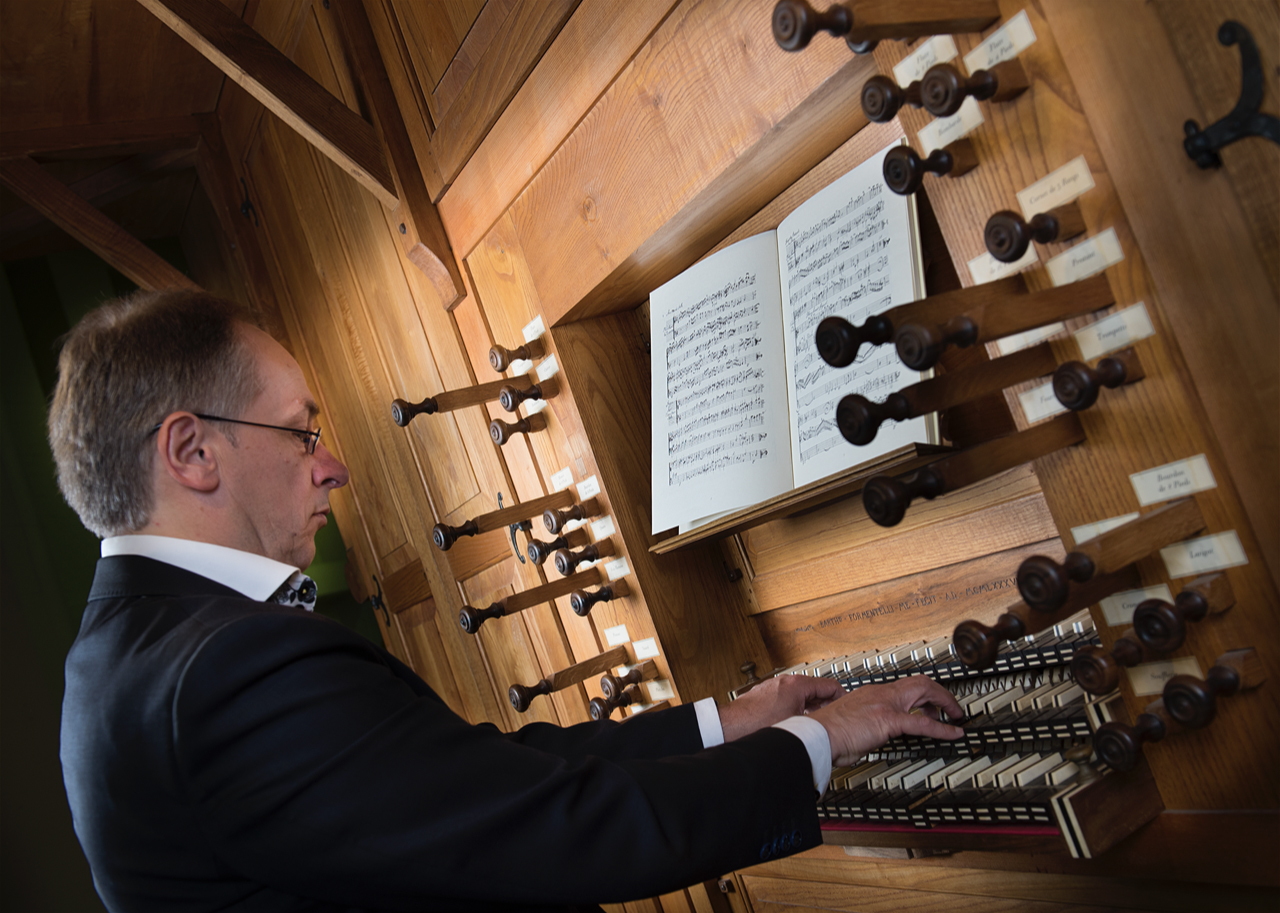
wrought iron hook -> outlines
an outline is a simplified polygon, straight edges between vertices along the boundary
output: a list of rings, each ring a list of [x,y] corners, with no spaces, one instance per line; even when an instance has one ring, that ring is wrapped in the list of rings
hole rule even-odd
[[[1222,162],[1217,150],[1238,140],[1250,136],[1261,136],[1280,144],[1280,118],[1260,112],[1265,86],[1258,50],[1250,32],[1240,23],[1229,20],[1221,25],[1218,31],[1218,41],[1225,46],[1239,43],[1242,69],[1242,82],[1240,99],[1230,113],[1202,131],[1195,120],[1187,120],[1184,125],[1184,149],[1201,169],[1221,167]]]

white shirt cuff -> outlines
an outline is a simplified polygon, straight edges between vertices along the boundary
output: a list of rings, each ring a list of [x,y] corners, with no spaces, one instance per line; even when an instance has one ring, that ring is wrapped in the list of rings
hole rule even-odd
[[[823,725],[818,721],[806,716],[792,716],[772,726],[791,733],[802,741],[810,757],[814,786],[819,795],[825,793],[832,771],[831,751],[829,734]]]
[[[695,702],[694,706],[704,748],[711,748],[724,744],[724,736],[717,705],[714,698],[706,698]]]

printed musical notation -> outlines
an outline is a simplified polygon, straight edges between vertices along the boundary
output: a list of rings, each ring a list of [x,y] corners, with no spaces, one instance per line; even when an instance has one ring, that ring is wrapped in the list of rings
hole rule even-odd
[[[865,348],[852,367],[834,370],[822,361],[813,342],[817,324],[827,316],[838,315],[858,324],[892,306],[896,300],[910,300],[910,284],[903,293],[903,272],[895,260],[909,251],[906,219],[896,218],[898,208],[881,181],[868,186],[855,186],[834,199],[841,200],[827,214],[806,220],[793,230],[781,229],[779,243],[784,257],[783,289],[788,351],[794,379],[791,393],[797,475],[813,459],[844,443],[834,420],[836,405],[843,396],[856,392],[866,395],[888,392],[901,382],[903,373],[891,350]]]
[[[663,318],[663,356],[665,360],[667,473],[670,486],[678,486],[728,466],[754,462],[768,456],[767,433],[750,431],[765,424],[764,380],[767,372],[762,345],[759,292],[755,272],[745,272],[706,295],[672,308]]]

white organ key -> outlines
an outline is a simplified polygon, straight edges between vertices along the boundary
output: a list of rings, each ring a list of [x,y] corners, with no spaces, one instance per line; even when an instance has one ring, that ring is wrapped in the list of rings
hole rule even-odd
[[[1024,759],[1016,753],[1009,755],[977,774],[975,782],[978,787],[986,787],[995,785],[998,774]]]
[[[1015,701],[1013,709],[1019,712],[1026,712],[1034,709],[1036,700],[1057,688],[1059,683],[1051,682],[1034,689],[1025,694]]]
[[[1062,693],[1075,686],[1073,682],[1064,682],[1055,686],[1051,691],[1047,692],[1036,699],[1035,704],[1036,709],[1042,709],[1055,706],[1054,700],[1058,694]]]
[[[1070,781],[1079,773],[1079,767],[1075,762],[1067,761],[1047,774],[1046,782],[1051,785],[1061,785]]]
[[[971,764],[971,759],[967,757],[961,757],[948,764],[941,769],[929,775],[928,780],[928,786],[931,788],[938,788],[945,785],[948,776]]]
[[[991,756],[983,755],[946,777],[946,786],[950,789],[955,789],[973,780],[982,771],[992,766]]]
[[[902,777],[901,785],[903,789],[909,789],[926,782],[931,774],[943,768],[946,764],[946,760],[942,758],[937,758],[920,767],[915,769]]]
[[[995,785],[1003,787],[1015,786],[1017,774],[1032,767],[1039,762],[1041,756],[1037,754],[1031,754],[995,775]]]
[[[886,778],[896,773],[903,771],[917,763],[915,760],[904,760],[894,764],[885,770],[873,776],[870,784],[872,789],[877,790],[881,790],[885,788]]]
[[[890,765],[888,761],[878,761],[876,762],[868,762],[855,768],[842,777],[841,788],[852,789],[863,785],[874,776],[888,769]]]
[[[984,708],[987,713],[993,713],[1006,707],[1011,704],[1019,697],[1023,694],[1022,689],[1015,686],[1000,692],[986,701]]]
[[[1055,752],[1013,776],[1017,786],[1028,786],[1043,778],[1052,770],[1061,765],[1063,760],[1060,753]]]
[[[1057,693],[1054,698],[1054,706],[1062,707],[1074,702],[1084,700],[1084,692],[1080,685],[1071,681],[1065,690]]]
[[[916,759],[905,768],[886,776],[885,783],[885,788],[890,789],[899,789],[903,788],[902,782],[904,777],[932,762],[928,759]]]

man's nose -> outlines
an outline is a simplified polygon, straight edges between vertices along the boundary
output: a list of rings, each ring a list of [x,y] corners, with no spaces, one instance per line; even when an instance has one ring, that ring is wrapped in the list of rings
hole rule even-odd
[[[323,443],[319,443],[316,449],[313,470],[313,479],[318,487],[326,487],[336,488],[344,486],[349,483],[349,472],[346,466],[331,453]]]

